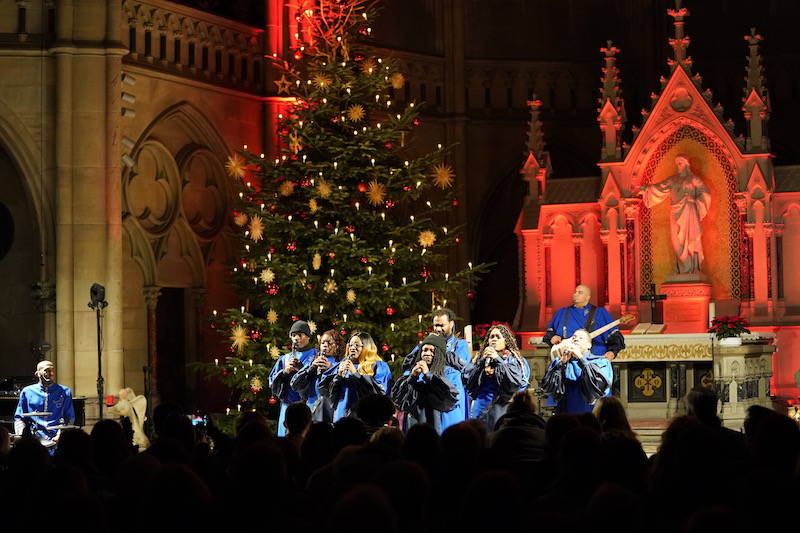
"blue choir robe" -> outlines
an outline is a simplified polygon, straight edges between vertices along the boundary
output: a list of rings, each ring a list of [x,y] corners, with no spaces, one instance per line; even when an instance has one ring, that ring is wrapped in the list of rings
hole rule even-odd
[[[451,367],[461,372],[471,359],[469,345],[466,340],[459,339],[455,336],[451,336],[447,340],[446,348],[447,352],[447,356],[446,365]],[[443,414],[445,421],[445,428],[464,421],[469,418],[470,410],[469,396],[460,378],[454,383],[459,393],[458,403],[454,409]],[[413,367],[416,360],[416,356],[420,349],[420,345],[418,343],[404,359],[402,367],[403,371],[409,370]]]
[[[566,363],[562,363],[559,358],[552,361],[542,380],[542,389],[549,394],[556,404],[556,413],[578,414],[592,411],[594,405],[599,398],[610,395],[613,378],[613,372],[611,362],[604,357],[587,352],[582,358],[572,358]]]
[[[442,376],[437,375],[430,372],[412,377],[410,370],[406,370],[403,375],[392,387],[391,397],[398,409],[404,412],[403,425],[404,432],[417,423],[430,423],[439,434],[452,424],[444,415],[457,408],[459,401],[459,387],[455,384],[461,382],[461,372],[450,366],[446,366]]]
[[[554,334],[564,339],[571,337],[576,330],[585,328],[592,304],[586,306],[579,309],[574,306],[561,308],[556,312],[548,325],[546,333],[543,340],[549,344],[549,340]],[[624,340],[617,327],[615,326],[592,340],[591,353],[598,355],[603,355],[610,350],[615,353],[624,348]],[[614,321],[609,312],[603,307],[597,307],[591,329],[596,330]],[[566,332],[564,326],[564,319],[568,309],[569,315],[566,322]]]
[[[312,413],[312,421],[333,423],[333,406],[329,399],[319,394],[319,383],[323,375],[324,371],[320,372],[318,368],[311,364],[313,358],[307,365],[292,375],[290,382],[291,388],[301,396],[306,402]],[[332,366],[336,363],[336,358],[329,356],[325,357]]]
[[[285,436],[286,430],[284,426],[285,414],[286,408],[293,403],[305,400],[300,394],[291,388],[290,383],[293,374],[286,374],[284,371],[291,357],[291,352],[279,357],[272,369],[269,376],[269,385],[273,395],[279,399],[281,403],[277,429],[277,436]],[[295,352],[296,358],[302,363],[304,367],[314,360],[317,352],[316,348],[308,348],[306,350]]]
[[[319,393],[327,398],[333,406],[333,423],[354,413],[354,410],[359,399],[370,394],[389,394],[392,378],[390,369],[386,361],[380,360],[374,363],[374,375],[370,376],[356,372],[343,376],[339,376],[338,372],[341,361],[336,363],[330,368],[324,372],[319,384]],[[358,364],[353,365],[358,369]]]
[[[33,412],[46,412],[51,414],[42,416],[28,417],[33,423],[31,429],[33,435],[41,440],[48,441],[57,435],[57,431],[45,429],[49,426],[61,424],[73,424],[75,419],[71,388],[55,383],[45,387],[38,383],[25,387],[21,392],[14,418],[15,431],[19,434],[23,433],[24,425],[22,414]]]
[[[484,361],[480,359],[476,363],[470,362],[462,372],[462,379],[472,401],[471,417],[482,420],[487,424],[489,431],[493,431],[497,420],[506,412],[509,400],[515,392],[524,390],[528,387],[530,376],[530,367],[523,357],[522,361],[512,354],[496,363],[494,375],[486,375]]]

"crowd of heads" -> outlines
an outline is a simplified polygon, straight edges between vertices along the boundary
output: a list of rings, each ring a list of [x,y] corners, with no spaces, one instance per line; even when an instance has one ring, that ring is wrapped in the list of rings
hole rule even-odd
[[[257,412],[243,412],[236,421],[234,435],[223,434],[213,424],[200,432],[177,406],[160,404],[154,414],[155,433],[150,449],[136,452],[122,426],[114,420],[99,421],[88,434],[81,430],[65,430],[53,457],[34,439],[22,439],[9,448],[7,433],[0,428],[0,499],[9,511],[3,521],[9,527],[24,527],[46,515],[58,520],[79,518],[82,530],[110,532],[175,529],[206,531],[237,528],[306,532],[333,531],[495,531],[688,531],[769,529],[795,517],[800,431],[794,420],[761,406],[750,406],[741,433],[723,427],[716,415],[717,399],[713,391],[697,389],[685,397],[687,414],[671,419],[655,456],[647,457],[621,402],[612,396],[598,401],[593,414],[541,416],[537,396],[530,390],[515,393],[505,414],[493,429],[474,419],[449,427],[439,436],[430,425],[415,425],[405,434],[397,429],[395,406],[386,395],[365,396],[356,407],[356,415],[333,424],[313,423],[305,403],[290,404],[285,416],[286,437],[276,438],[273,424]]]

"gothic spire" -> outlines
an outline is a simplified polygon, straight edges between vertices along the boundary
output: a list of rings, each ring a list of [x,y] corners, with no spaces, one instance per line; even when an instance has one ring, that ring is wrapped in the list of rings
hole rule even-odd
[[[530,109],[530,117],[526,147],[525,160],[521,172],[525,181],[529,183],[528,200],[535,199],[540,202],[544,195],[546,180],[549,169],[549,158],[545,148],[542,122],[538,119],[542,102],[534,94],[532,100],[527,102]]]
[[[755,28],[751,28],[750,34],[743,37],[748,44],[748,52],[746,71],[744,95],[742,108],[748,127],[746,142],[746,152],[762,152],[769,151],[769,141],[766,130],[767,121],[769,117],[770,108],[769,97],[764,76],[764,72],[759,51],[759,45],[763,40],[762,36],[756,33]]]
[[[528,152],[536,157],[540,162],[544,151],[544,139],[542,123],[539,118],[540,110],[542,104],[541,100],[537,99],[536,95],[533,95],[533,100],[527,102],[530,112],[530,119],[528,125],[527,148]]]
[[[673,58],[667,60],[672,73],[678,65],[682,66],[688,75],[691,75],[691,69],[692,61],[691,57],[686,54],[690,43],[690,38],[686,36],[684,31],[685,19],[690,14],[688,9],[682,6],[682,0],[675,0],[676,9],[668,9],[667,12],[669,16],[673,17],[674,31],[674,37],[668,40],[669,44],[673,49]]]
[[[601,85],[598,113],[598,120],[602,134],[601,161],[608,161],[621,160],[622,154],[621,132],[626,120],[624,105],[620,83],[619,70],[616,64],[616,54],[621,51],[609,40],[606,47],[599,49],[604,55],[605,64],[602,69],[603,75],[601,79]]]

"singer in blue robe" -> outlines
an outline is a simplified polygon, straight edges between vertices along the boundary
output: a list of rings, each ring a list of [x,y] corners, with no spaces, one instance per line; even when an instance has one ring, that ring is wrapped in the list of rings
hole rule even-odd
[[[284,424],[286,408],[292,403],[303,401],[302,395],[291,388],[290,383],[294,374],[314,360],[317,350],[309,345],[311,333],[308,323],[299,319],[292,326],[289,334],[293,347],[292,351],[281,356],[276,362],[269,375],[269,385],[273,395],[280,400],[281,406],[276,430],[277,436],[285,436],[286,430]]]
[[[319,383],[319,393],[327,398],[331,402],[333,409],[333,423],[352,414],[359,399],[370,394],[386,394],[390,393],[392,377],[389,365],[378,356],[376,345],[369,334],[361,332],[353,335],[348,343],[346,357],[324,372]]]
[[[398,409],[404,413],[402,430],[406,431],[417,423],[430,423],[439,434],[454,423],[444,415],[459,407],[459,388],[456,384],[461,382],[461,372],[447,363],[447,344],[445,338],[436,334],[430,334],[421,344],[411,368],[405,370],[403,375],[392,387],[392,399]]]
[[[576,414],[591,412],[598,399],[605,396],[610,396],[613,373],[610,360],[601,355],[590,352],[591,341],[589,333],[584,330],[577,330],[569,341],[564,341],[561,351],[555,357],[542,379],[542,389],[549,394],[555,404],[557,413]]]
[[[497,420],[506,412],[510,398],[516,392],[528,388],[530,373],[529,364],[521,357],[513,333],[503,324],[494,326],[490,329],[478,355],[462,370],[462,380],[472,400],[471,417],[479,419],[486,423],[490,431],[494,431]]]
[[[16,434],[23,434],[27,423],[33,436],[45,443],[57,442],[60,435],[60,430],[48,429],[53,426],[64,424],[70,425],[74,423],[75,417],[71,389],[55,382],[56,377],[54,364],[50,361],[40,361],[37,366],[36,375],[38,379],[38,383],[25,387],[21,392],[14,418],[14,426]],[[31,412],[46,413],[39,416],[22,416]],[[54,451],[51,446],[50,452]]]
[[[290,383],[291,388],[303,397],[312,413],[312,421],[333,423],[333,406],[329,398],[319,394],[319,384],[325,371],[341,360],[344,354],[344,342],[340,335],[334,330],[328,330],[322,334],[318,353],[311,363],[294,373]]]

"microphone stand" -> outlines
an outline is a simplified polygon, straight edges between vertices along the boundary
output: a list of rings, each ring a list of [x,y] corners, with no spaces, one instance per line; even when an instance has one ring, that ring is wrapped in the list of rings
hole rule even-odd
[[[87,304],[90,308],[95,310],[96,316],[97,342],[97,367],[98,371],[97,378],[97,393],[98,399],[99,419],[103,420],[103,402],[104,380],[102,373],[102,338],[101,315],[101,310],[108,306],[108,302],[104,300],[97,301],[93,300]]]

